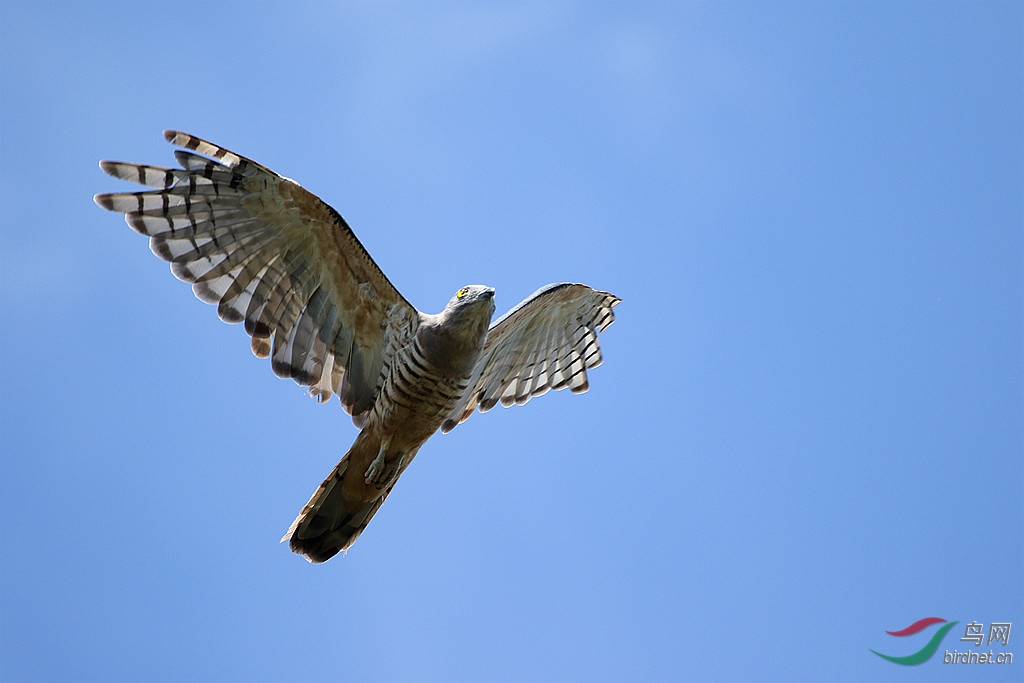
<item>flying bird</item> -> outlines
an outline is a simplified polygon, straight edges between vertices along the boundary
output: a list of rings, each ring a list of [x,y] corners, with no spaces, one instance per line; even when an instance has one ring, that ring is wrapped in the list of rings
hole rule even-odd
[[[165,131],[166,140],[183,148],[174,152],[181,169],[102,160],[99,165],[107,174],[156,189],[140,192],[100,193],[93,198],[100,207],[124,214],[129,227],[150,237],[150,247],[201,300],[216,305],[219,317],[227,323],[243,323],[256,357],[271,359],[273,372],[301,384],[321,404],[335,394],[360,431],[353,445],[304,506],[282,539],[311,562],[324,562],[354,543],[425,441],[438,430],[448,432],[478,409],[482,413],[497,405],[525,404],[531,397],[567,387],[576,394],[588,390],[587,371],[603,361],[597,335],[613,322],[617,296],[580,284],[560,283],[543,286],[492,324],[494,289],[480,285],[462,286],[438,315],[420,312],[400,294],[375,263],[340,214],[296,182],[238,154],[183,132]]]

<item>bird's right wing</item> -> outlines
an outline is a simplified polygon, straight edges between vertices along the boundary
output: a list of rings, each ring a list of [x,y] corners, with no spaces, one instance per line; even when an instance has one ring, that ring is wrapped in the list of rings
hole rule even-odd
[[[151,251],[170,263],[173,275],[191,284],[198,299],[217,305],[220,318],[229,323],[243,322],[257,357],[271,357],[274,372],[309,387],[310,394],[323,403],[335,392],[358,425],[375,402],[385,360],[417,327],[420,315],[391,284],[339,214],[315,195],[258,163],[186,133],[166,131],[166,140],[192,151],[175,151],[181,169],[104,161],[99,165],[110,175],[158,189],[143,192],[100,194],[94,198],[101,207],[125,214],[127,224],[150,239]]]
[[[463,396],[441,428],[446,433],[469,417],[478,406],[481,412],[486,412],[499,402],[504,406],[525,404],[532,397],[568,387],[575,393],[585,392],[589,387],[586,370],[601,365],[602,357],[597,335],[614,321],[613,307],[622,301],[617,297],[581,284],[557,283],[543,287],[508,312],[491,326],[482,352]]]

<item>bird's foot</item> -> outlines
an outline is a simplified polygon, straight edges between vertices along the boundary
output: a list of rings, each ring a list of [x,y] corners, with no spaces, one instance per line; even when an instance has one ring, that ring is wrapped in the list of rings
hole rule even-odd
[[[365,477],[364,481],[368,485],[374,484],[378,477],[384,472],[386,464],[385,461],[385,455],[386,445],[382,444],[378,454],[369,466],[365,473]]]

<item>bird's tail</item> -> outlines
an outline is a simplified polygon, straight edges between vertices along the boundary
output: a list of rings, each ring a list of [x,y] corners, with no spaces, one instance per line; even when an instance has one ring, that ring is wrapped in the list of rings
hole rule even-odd
[[[370,463],[377,454],[379,441],[362,432],[339,463],[321,484],[293,522],[281,541],[289,540],[291,550],[306,557],[311,563],[325,562],[340,551],[346,551],[356,540],[391,491],[390,486],[382,491],[366,484],[359,463]],[[354,460],[356,464],[350,470],[349,466]]]

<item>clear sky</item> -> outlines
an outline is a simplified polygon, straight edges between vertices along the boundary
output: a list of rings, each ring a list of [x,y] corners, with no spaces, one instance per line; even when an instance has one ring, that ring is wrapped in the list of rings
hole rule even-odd
[[[487,4],[33,3],[7,1],[0,24],[0,373],[0,512],[0,679],[18,681],[402,681],[917,681],[1022,680],[1024,653],[1024,3],[557,3]],[[349,555],[313,567],[277,542],[299,509],[357,433],[337,402],[321,407],[251,354],[243,329],[221,323],[119,218],[94,206],[93,193],[130,189],[99,171],[99,159],[173,164],[165,127],[198,134],[296,179],[340,211],[392,282],[419,309],[435,313],[465,283],[494,285],[499,315],[545,282],[580,281],[622,297],[587,394],[551,393],[523,407],[493,410],[429,441]],[[912,668],[871,654],[908,655],[923,648],[938,626],[904,638],[886,635],[930,615],[957,622],[930,661]],[[969,622],[1012,622],[1008,646],[962,642]],[[945,665],[945,649],[1016,654],[1011,665]]]

